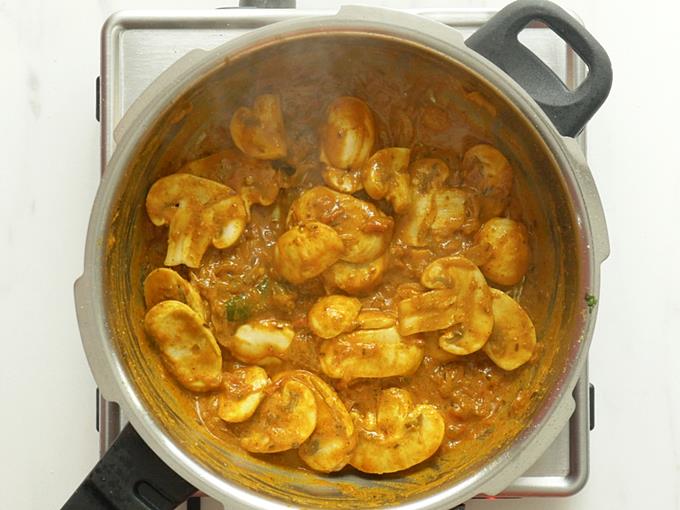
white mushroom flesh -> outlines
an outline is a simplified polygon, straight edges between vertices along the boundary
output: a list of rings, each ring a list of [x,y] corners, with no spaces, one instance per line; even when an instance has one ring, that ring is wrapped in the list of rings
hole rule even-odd
[[[501,214],[507,206],[513,183],[513,169],[504,155],[491,145],[482,144],[474,146],[467,150],[463,158],[462,165],[463,179],[465,184],[479,193],[480,209],[480,217],[482,221]]]
[[[270,383],[269,378],[265,370],[257,366],[248,366],[223,373],[223,387],[219,401],[218,416],[226,422],[233,423],[243,422],[252,416],[265,396],[265,390]]]
[[[457,295],[454,308],[455,321],[444,331],[439,340],[440,347],[448,352],[458,355],[466,355],[481,349],[489,338],[493,325],[492,300],[490,290],[482,273],[473,263],[464,257],[457,256],[437,259],[427,266],[421,276],[421,284],[427,288],[453,290]]]
[[[261,364],[270,362],[272,358],[279,359],[286,353],[296,333],[288,323],[272,319],[262,319],[247,323],[240,326],[227,344],[233,356],[240,361],[248,363]]]
[[[329,105],[325,124],[321,127],[321,160],[329,165],[338,169],[359,169],[371,154],[375,139],[375,130],[373,116],[370,109],[366,103],[355,97],[344,96],[336,99]]]
[[[388,251],[373,261],[362,263],[354,263],[339,261],[334,264],[327,270],[323,274],[323,280],[329,290],[339,289],[353,296],[361,296],[369,293],[379,286],[388,267],[389,257],[389,252]]]
[[[230,124],[230,132],[235,145],[248,156],[265,160],[272,160],[285,158],[287,154],[287,148],[283,117],[279,98],[275,95],[267,94],[256,97],[252,108],[241,107],[233,114]]]
[[[435,331],[449,327],[462,319],[462,312],[459,305],[459,293],[452,289],[439,289],[426,292],[401,300],[398,304],[399,323],[398,328],[401,334],[407,336],[422,332]]]
[[[320,349],[320,363],[322,371],[329,377],[347,381],[359,378],[381,378],[411,374],[417,369],[423,358],[424,353],[423,349],[415,339],[411,338],[407,340],[400,335],[395,326],[383,329],[357,330],[323,342]]]
[[[348,169],[341,169],[330,166],[328,166],[322,170],[322,176],[324,183],[335,191],[351,194],[361,190],[362,188],[362,176],[360,170]]]
[[[391,238],[393,226],[393,220],[382,212],[373,204],[356,198],[350,195],[336,192],[326,187],[315,187],[306,191],[291,205],[287,225],[291,226],[303,221],[313,221],[320,222],[333,228],[341,238],[345,248],[341,256],[341,260],[353,263],[363,263],[374,261],[387,250]]]
[[[358,299],[341,295],[330,295],[318,299],[310,309],[308,313],[308,323],[309,327],[314,334],[325,339],[332,338],[356,328],[357,324],[356,320],[362,305]]]
[[[396,324],[396,318],[392,315],[381,310],[375,309],[362,309],[356,319],[360,329],[368,330],[390,328]]]
[[[243,232],[246,226],[248,212],[242,199],[240,196],[234,196],[221,201],[208,208],[205,217],[208,223],[214,226],[214,231],[212,239],[212,245],[219,249],[225,249],[235,244]]]
[[[241,196],[248,215],[253,204],[259,204],[265,206],[273,204],[277,199],[280,189],[289,185],[289,178],[285,173],[275,169],[269,161],[261,160],[248,156],[235,149],[224,149],[203,158],[189,162],[178,171],[220,182],[232,188]]]
[[[234,244],[239,238],[245,226],[246,216],[244,207],[240,199],[231,188],[217,182],[188,174],[178,173],[160,179],[154,183],[147,194],[146,207],[150,219],[157,226],[169,224],[168,244],[165,265],[172,266],[182,264],[194,268],[199,267],[202,257],[211,242],[216,243],[221,248],[226,248]]]
[[[317,412],[317,422],[314,431],[298,450],[299,457],[309,466],[317,471],[324,472],[333,472],[342,469],[348,462],[356,444],[356,438],[354,425],[349,413],[335,391],[327,384],[317,376],[309,372],[301,370],[279,373],[274,380],[294,380],[305,384],[314,394]]]
[[[174,270],[167,268],[157,268],[148,274],[144,282],[144,295],[146,307],[148,309],[161,302],[170,300],[182,302],[190,306],[204,321],[206,317],[206,310],[201,297],[199,293],[194,286],[183,278]]]
[[[349,463],[360,471],[376,474],[397,472],[419,464],[433,455],[438,449],[443,441],[445,430],[445,421],[435,406],[426,404],[414,405],[410,393],[406,390],[398,388],[390,388],[382,391],[379,401],[377,412],[372,412],[362,415],[357,412],[351,412],[358,432],[357,443]]]
[[[294,380],[283,381],[259,406],[240,437],[240,445],[247,451],[254,453],[275,453],[297,448],[313,433],[317,423],[317,408],[314,394],[306,385]]]
[[[490,246],[489,255],[480,267],[484,275],[490,281],[499,285],[511,286],[520,282],[528,270],[530,262],[530,251],[527,231],[525,226],[521,223],[507,218],[492,218],[485,223],[475,236],[475,244],[479,246]]]
[[[204,326],[202,317],[184,303],[170,300],[156,304],[145,315],[144,322],[146,329],[158,346],[167,368],[182,386],[191,391],[198,392],[210,391],[218,387],[222,379],[222,359],[221,352],[210,330]]]
[[[385,199],[390,202],[395,212],[399,214],[406,212],[410,202],[410,182],[409,169],[410,148],[387,148],[376,151],[364,165],[362,170],[363,180],[363,186],[367,194],[375,200]]]
[[[492,288],[494,325],[491,335],[483,348],[488,357],[501,368],[508,371],[515,370],[530,360],[536,347],[536,334],[534,325],[524,309],[513,299],[502,291]]]
[[[450,172],[445,162],[439,159],[419,159],[411,164],[409,171],[411,175],[410,186],[410,198],[409,205],[399,223],[398,228],[399,237],[408,245],[419,247],[425,246],[431,241],[430,234],[431,227],[437,216],[437,205],[435,201],[435,193],[443,190],[445,182]]]
[[[278,238],[274,251],[273,266],[280,275],[291,283],[298,284],[319,275],[339,260],[346,249],[342,239],[334,229],[322,223],[315,221],[307,221],[293,227]]]
[[[475,197],[470,191],[459,188],[449,188],[433,192],[433,202],[434,214],[432,222],[430,226],[430,235],[435,241],[440,242],[450,239],[457,231],[461,230],[464,232],[475,231],[479,226],[479,222],[477,218],[478,208]]]

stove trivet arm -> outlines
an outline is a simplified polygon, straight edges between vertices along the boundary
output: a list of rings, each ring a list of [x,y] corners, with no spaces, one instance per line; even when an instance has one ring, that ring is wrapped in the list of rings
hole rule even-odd
[[[245,7],[268,8],[296,8],[296,0],[239,0],[239,7]]]
[[[62,508],[62,510],[173,510],[198,490],[183,479],[162,461],[144,442],[134,429],[128,424],[111,447]]]
[[[466,45],[498,66],[525,89],[547,115],[560,133],[568,137],[575,137],[604,102],[609,93],[612,83],[612,71],[610,59],[601,45],[579,22],[554,3],[544,0],[519,0],[503,8],[466,41]],[[569,90],[559,77],[537,56],[519,41],[518,36],[533,20],[542,22],[565,41],[581,58],[588,65],[588,76],[575,90]]]

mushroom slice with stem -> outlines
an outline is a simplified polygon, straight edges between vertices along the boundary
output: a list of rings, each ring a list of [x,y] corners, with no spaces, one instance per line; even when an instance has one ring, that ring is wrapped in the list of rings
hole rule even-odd
[[[188,174],[177,173],[161,178],[152,185],[146,197],[146,208],[149,217],[155,226],[169,225],[168,244],[165,265],[172,266],[182,264],[194,268],[199,266],[203,255],[211,242],[218,248],[227,248],[238,240],[246,224],[246,212],[243,203],[231,188],[217,182]]]
[[[146,329],[158,346],[166,366],[181,385],[191,391],[200,392],[212,390],[218,387],[222,379],[222,359],[221,352],[210,330],[204,326],[202,317],[183,302],[169,300],[156,304],[145,315],[144,322]]]
[[[316,221],[332,227],[342,239],[345,249],[340,258],[344,261],[354,263],[364,263],[376,260],[381,255],[387,251],[391,239],[393,227],[393,220],[382,212],[373,204],[344,193],[334,191],[326,187],[318,186],[305,191],[302,195],[291,204],[288,217],[288,225],[292,226],[302,221]]]
[[[388,266],[389,254],[387,250],[385,253],[373,261],[358,264],[342,261],[338,261],[323,273],[323,279],[325,284],[329,290],[339,289],[351,295],[364,295],[370,293],[381,283]]]
[[[459,310],[459,293],[452,289],[437,289],[415,295],[399,302],[397,306],[399,319],[399,324],[398,328],[400,333],[407,336],[422,332],[441,330],[451,326],[461,319],[461,314]]]
[[[426,246],[430,240],[430,228],[437,215],[435,199],[435,192],[443,190],[444,183],[449,174],[449,169],[445,162],[439,159],[428,158],[418,160],[412,163],[409,170],[411,175],[410,186],[410,199],[404,215],[398,225],[398,235],[407,245],[419,247]]]
[[[442,335],[439,340],[440,347],[448,352],[458,355],[466,355],[481,349],[488,339],[493,326],[492,300],[490,290],[482,273],[472,262],[461,256],[439,258],[428,265],[421,276],[421,285],[433,289],[453,289],[457,294],[455,321]]]
[[[304,384],[295,380],[281,380],[259,406],[240,437],[240,445],[247,451],[254,453],[275,453],[297,448],[312,434],[317,424],[317,408],[314,393]]]
[[[256,159],[247,155],[236,149],[225,149],[208,156],[188,162],[178,172],[186,173],[220,182],[234,189],[241,197],[249,215],[253,204],[267,206],[276,202],[280,189],[289,185],[289,180],[285,173],[276,169],[270,161]]]
[[[228,342],[228,347],[235,358],[245,363],[264,364],[276,363],[279,358],[287,351],[295,335],[294,331],[289,323],[272,319],[262,319],[241,325]]]
[[[406,335],[424,331],[444,330],[439,339],[440,348],[457,355],[466,355],[481,349],[491,333],[493,322],[490,291],[483,275],[473,263],[463,257],[457,256],[437,259],[428,265],[421,276],[421,285],[432,290],[400,301],[398,307],[400,333]]]
[[[341,295],[330,295],[318,299],[310,309],[308,313],[308,323],[310,328],[314,334],[322,338],[326,339],[335,337],[342,333],[350,331],[357,327],[356,319],[362,306],[358,299]]]
[[[265,390],[270,383],[269,378],[265,370],[257,366],[250,366],[223,373],[223,390],[220,395],[218,412],[218,416],[224,421],[232,423],[242,422],[250,418],[255,412],[265,395]]]
[[[258,159],[271,160],[285,158],[287,154],[286,136],[279,98],[275,95],[267,94],[258,96],[255,100],[252,108],[241,107],[233,114],[230,124],[230,132],[235,145],[245,154]]]
[[[489,253],[480,268],[487,279],[494,283],[505,286],[511,286],[519,283],[526,273],[530,262],[530,250],[526,228],[522,223],[506,218],[490,218],[481,228],[475,236],[475,246],[490,246]]]
[[[445,430],[445,421],[435,406],[427,404],[414,405],[410,393],[406,390],[398,388],[389,388],[382,391],[379,399],[377,412],[372,412],[362,415],[355,411],[351,414],[358,432],[357,443],[350,460],[350,465],[363,472],[377,474],[397,472],[421,463],[435,453],[443,441]]]
[[[362,168],[363,186],[367,194],[375,200],[385,199],[390,202],[395,212],[399,214],[406,212],[410,201],[410,177],[408,172],[410,153],[410,149],[394,147],[382,149],[373,154]]]
[[[480,218],[483,222],[492,217],[500,215],[505,209],[508,204],[513,182],[513,169],[504,155],[490,144],[479,144],[468,149],[464,155],[462,163],[463,180],[465,184],[479,192],[480,210]]]
[[[359,378],[380,378],[413,374],[423,359],[424,351],[416,338],[404,339],[394,326],[388,328],[364,330],[357,330],[323,342],[320,348],[320,363],[322,371],[331,378],[347,381]]]
[[[143,284],[144,290],[144,295],[146,307],[150,308],[163,301],[173,300],[185,303],[189,306],[205,321],[206,315],[206,310],[200,295],[194,286],[183,278],[174,270],[167,268],[157,268],[148,274]]]
[[[297,224],[278,238],[274,251],[273,266],[280,275],[288,281],[294,284],[299,284],[322,273],[336,262],[341,256],[345,249],[342,239],[334,229],[322,223],[315,221],[309,221]]]
[[[488,357],[499,367],[508,371],[514,370],[528,361],[531,357],[536,346],[536,335],[534,325],[524,309],[513,299],[502,291],[492,288],[494,325],[491,335],[483,348]]]
[[[335,99],[328,107],[326,121],[321,129],[321,149],[320,160],[328,166],[323,173],[325,183],[338,191],[353,193],[361,189],[361,167],[371,154],[375,140],[375,129],[373,116],[367,104],[356,97],[343,96]]]
[[[326,472],[333,472],[342,469],[349,461],[352,452],[356,444],[355,428],[349,413],[335,391],[327,384],[317,376],[309,372],[300,370],[279,373],[274,380],[296,380],[306,385],[314,394],[317,411],[317,422],[314,431],[298,450],[298,454],[306,464],[317,471]]]

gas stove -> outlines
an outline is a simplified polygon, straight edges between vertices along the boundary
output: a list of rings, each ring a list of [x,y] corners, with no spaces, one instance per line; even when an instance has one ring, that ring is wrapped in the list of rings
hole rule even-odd
[[[119,123],[134,101],[155,78],[186,53],[197,48],[208,50],[249,31],[272,23],[297,17],[329,14],[329,11],[288,9],[234,8],[209,11],[131,11],[116,14],[109,19],[102,32],[101,74],[96,83],[97,97],[97,119],[101,121],[101,164],[104,171],[121,133]],[[587,364],[573,393],[576,406],[571,419],[544,455],[526,473],[494,498],[549,497],[574,495],[587,481],[589,461],[589,432],[594,426],[594,387],[588,383]],[[532,23],[520,35],[520,40],[549,65],[568,87],[575,88],[585,77],[587,68],[574,52],[555,34],[540,24]],[[442,22],[469,36],[496,12],[488,9],[412,9],[407,11]],[[100,455],[104,454],[116,438],[127,420],[117,404],[106,400],[97,394],[97,427],[100,437]],[[584,129],[578,139],[585,153],[587,136]],[[194,501],[187,504],[189,509],[196,509],[200,503]],[[219,508],[208,502],[203,507]]]

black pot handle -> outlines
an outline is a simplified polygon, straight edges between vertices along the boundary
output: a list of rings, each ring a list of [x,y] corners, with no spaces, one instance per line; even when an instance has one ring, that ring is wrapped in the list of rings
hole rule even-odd
[[[146,444],[129,423],[110,448],[62,508],[62,510],[173,510],[198,490],[183,479],[164,463]]]
[[[530,94],[552,121],[562,135],[574,137],[578,134],[608,96],[612,82],[611,63],[604,49],[583,26],[560,7],[549,1],[537,0],[519,0],[502,9],[468,39],[465,44],[491,61],[508,74]],[[576,90],[570,91],[557,75],[533,53],[518,40],[518,35],[531,21],[540,21],[544,23],[573,48],[589,68],[588,76]]]

